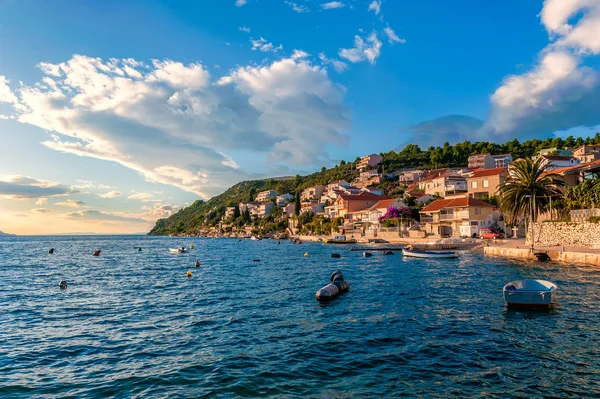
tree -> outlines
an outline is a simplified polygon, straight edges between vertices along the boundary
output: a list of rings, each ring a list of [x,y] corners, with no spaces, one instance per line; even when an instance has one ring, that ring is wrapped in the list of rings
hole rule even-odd
[[[246,208],[243,215],[243,219],[245,223],[250,223],[251,221],[251,217],[250,212],[248,208]]]
[[[239,207],[240,206],[236,204],[234,207],[233,218],[234,220],[240,217],[241,215]]]
[[[498,193],[498,197],[500,208],[507,218],[510,224],[517,224],[519,220],[523,215],[528,216],[532,211],[534,222],[538,215],[548,209],[549,200],[551,196],[560,195],[564,183],[556,174],[546,171],[547,167],[542,165],[543,159],[539,157],[535,162],[528,158],[521,161],[514,162],[510,165],[509,170],[510,175],[508,179],[499,186]]]
[[[255,187],[251,187],[249,191],[249,197],[248,202],[253,202],[255,198],[256,190],[256,188]]]
[[[300,192],[298,191],[296,192],[295,201],[295,210],[294,212],[297,217],[300,213],[301,206],[300,201]]]

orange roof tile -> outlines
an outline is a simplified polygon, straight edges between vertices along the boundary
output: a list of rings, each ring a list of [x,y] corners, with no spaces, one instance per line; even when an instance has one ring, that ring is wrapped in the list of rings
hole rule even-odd
[[[465,207],[470,206],[495,207],[488,203],[468,197],[461,197],[459,198],[447,199],[443,199],[437,200],[422,209],[421,212],[435,212],[445,208]]]
[[[470,177],[474,177],[472,178],[478,177],[493,176],[501,174],[503,172],[507,172],[507,168],[493,168],[489,169],[480,169],[473,171]]]

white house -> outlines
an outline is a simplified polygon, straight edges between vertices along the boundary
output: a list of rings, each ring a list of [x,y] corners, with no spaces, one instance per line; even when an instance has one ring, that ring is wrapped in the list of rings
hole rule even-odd
[[[256,199],[257,202],[265,202],[269,201],[273,198],[277,197],[277,194],[275,190],[269,190],[258,193]]]
[[[265,202],[259,206],[255,209],[256,213],[256,216],[261,217],[261,218],[272,214],[273,208],[276,205],[272,202]]]
[[[372,154],[362,157],[361,159],[357,166],[357,170],[362,171],[368,169],[373,168],[381,163],[383,159],[380,155],[376,154]]]
[[[301,196],[301,201],[303,201],[318,200],[322,195],[325,189],[323,186],[315,186],[306,189],[302,191]]]
[[[295,203],[289,203],[283,207],[282,210],[283,214],[289,217],[295,214]]]
[[[541,155],[540,157],[543,159],[542,166],[546,166],[547,164],[547,169],[557,169],[567,167],[580,165],[581,161],[577,158],[573,156],[559,156]]]
[[[294,199],[294,196],[288,193],[282,195],[280,195],[276,197],[276,202],[278,207],[282,207],[285,206],[286,203],[291,200]]]
[[[492,156],[495,162],[495,168],[503,168],[508,167],[508,166],[513,160],[512,155],[510,154],[501,154],[499,155],[494,155]]]
[[[235,207],[227,207],[226,210],[225,214],[225,218],[229,218],[233,217],[234,213]]]

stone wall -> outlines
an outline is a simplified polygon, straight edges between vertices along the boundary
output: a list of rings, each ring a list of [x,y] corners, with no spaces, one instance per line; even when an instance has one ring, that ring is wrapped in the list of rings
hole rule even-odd
[[[585,222],[580,223],[554,222],[534,223],[534,244],[544,246],[577,246],[600,249],[600,224]],[[527,243],[530,243],[530,234],[528,231],[527,236]]]

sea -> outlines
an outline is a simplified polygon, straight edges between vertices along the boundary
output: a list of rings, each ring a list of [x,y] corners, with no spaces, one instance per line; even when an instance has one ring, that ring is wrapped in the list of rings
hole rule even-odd
[[[483,256],[481,252],[464,253],[457,259],[424,260],[403,258],[397,253],[387,256],[376,250],[368,259],[348,247],[315,243],[293,244],[289,241],[116,236],[0,237],[0,398],[255,398],[496,397],[596,397],[600,396],[600,269],[568,264],[530,262]],[[551,311],[516,311],[505,308],[501,289],[509,281],[527,278],[545,279],[557,283],[557,306]],[[315,292],[328,283],[332,271],[342,269],[351,290],[325,305],[316,301]],[[171,254],[168,249],[194,245],[188,254]],[[57,287],[60,280],[68,281],[67,289]],[[333,251],[342,254],[339,259],[330,258]],[[91,254],[99,248],[102,252],[97,258]]]

